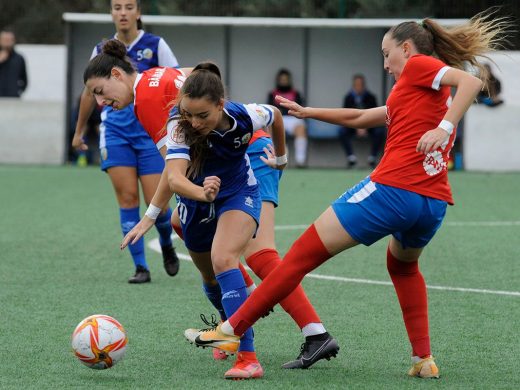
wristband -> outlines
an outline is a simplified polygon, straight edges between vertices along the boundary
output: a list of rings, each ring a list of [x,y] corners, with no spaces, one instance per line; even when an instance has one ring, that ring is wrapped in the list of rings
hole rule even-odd
[[[454,124],[447,120],[444,120],[444,119],[439,123],[438,127],[444,130],[450,135],[452,134],[455,126],[454,125]]]
[[[288,160],[287,158],[287,154],[285,154],[281,156],[276,156],[275,159],[275,163],[277,166],[281,166],[287,164]]]
[[[156,220],[160,213],[161,213],[162,209],[152,204],[150,204],[146,212],[145,213],[146,216],[153,220]]]

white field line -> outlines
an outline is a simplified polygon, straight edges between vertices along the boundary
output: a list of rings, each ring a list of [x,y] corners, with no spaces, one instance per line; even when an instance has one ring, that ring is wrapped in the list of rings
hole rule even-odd
[[[484,289],[468,288],[444,286],[427,285],[427,288],[431,290],[452,291],[461,292],[512,296],[520,296],[520,291],[507,291]],[[339,281],[340,282],[376,285],[392,286],[392,282],[366,279],[351,278],[310,273],[306,277],[315,279]],[[446,226],[484,226],[488,227],[513,226],[520,226],[520,221],[484,221],[480,222],[448,222],[443,224]],[[275,230],[301,230],[306,229],[309,225],[282,225],[275,227]],[[157,238],[149,240],[148,247],[156,252],[161,253],[161,249]],[[191,261],[190,255],[178,253],[179,258],[187,261]],[[172,239],[178,239],[178,235],[174,234]]]

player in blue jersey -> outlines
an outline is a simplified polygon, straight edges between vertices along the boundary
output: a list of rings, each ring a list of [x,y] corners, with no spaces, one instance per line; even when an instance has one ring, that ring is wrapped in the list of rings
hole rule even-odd
[[[120,222],[123,235],[129,232],[140,220],[139,207],[139,181],[141,184],[145,202],[150,203],[159,181],[164,165],[164,161],[153,142],[139,123],[134,114],[132,105],[125,108],[119,106],[116,100],[103,108],[100,130],[100,153],[102,158],[101,167],[109,176],[115,191],[120,210]],[[139,71],[158,66],[178,67],[178,62],[171,50],[162,38],[142,30],[140,7],[140,0],[111,0],[111,14],[117,31],[114,37],[126,45],[128,54]],[[161,245],[165,270],[171,276],[177,275],[179,262],[171,241],[172,230],[170,220],[172,211],[166,204],[155,222]],[[81,98],[79,114],[72,146],[83,151],[87,148],[82,138],[86,122],[95,105],[95,99],[91,92],[85,88]],[[135,265],[135,275],[128,279],[129,283],[143,283],[151,281],[149,269],[145,258],[144,239],[128,246]],[[94,48],[92,58],[101,52],[101,43]]]
[[[238,268],[239,259],[256,231],[260,220],[261,199],[257,181],[254,175],[246,152],[255,131],[272,125],[274,146],[273,150],[279,157],[271,157],[278,163],[276,167],[282,170],[286,164],[284,129],[280,112],[271,106],[251,104],[247,105],[224,100],[224,88],[219,76],[210,70],[198,69],[189,76],[182,87],[177,104],[172,111],[168,127],[167,155],[166,172],[170,189],[179,196],[177,207],[185,243],[195,264],[203,275],[214,275],[220,287],[221,304],[228,317],[245,301],[247,294],[244,279]],[[233,367],[224,374],[229,379],[257,378],[263,376],[263,371],[254,351],[253,334],[251,328],[242,339],[237,359]],[[145,216],[154,219],[153,211],[158,212],[155,196]],[[137,236],[131,232],[125,239],[123,246]],[[150,222],[144,217],[143,225]]]

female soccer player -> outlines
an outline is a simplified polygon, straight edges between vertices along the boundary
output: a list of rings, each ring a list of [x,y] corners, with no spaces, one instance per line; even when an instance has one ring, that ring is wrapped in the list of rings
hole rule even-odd
[[[255,175],[258,179],[262,204],[259,227],[256,239],[250,241],[244,253],[247,262],[258,276],[263,278],[281,262],[274,243],[274,210],[278,201],[278,188],[279,172],[265,165],[261,158],[263,148],[272,145],[269,136],[259,129],[252,136],[247,149]],[[104,94],[97,99],[111,99],[107,91],[126,90],[133,90],[127,86],[134,86],[134,105],[137,117],[141,120],[152,138],[157,140],[162,138],[162,129],[158,126],[153,126],[151,121],[164,115],[165,110],[168,106],[163,100],[165,95],[172,97],[177,94],[164,85],[178,79],[166,75],[175,71],[170,69],[156,68],[140,74],[124,72],[119,76],[127,88],[122,87],[107,89],[109,82],[105,77],[91,77],[92,71],[85,71],[85,79],[87,87],[95,92],[101,88]],[[320,320],[301,287],[298,287],[288,298],[281,303],[284,309],[291,315],[306,337],[304,358],[284,364],[284,368],[306,368],[321,359],[336,355],[339,348],[336,341],[327,333]],[[203,277],[203,288],[208,298],[217,309],[224,321],[226,317],[222,304],[222,291],[217,283],[211,262],[200,264],[194,259]],[[122,246],[133,240],[139,239],[153,224],[153,215],[147,212],[140,223],[126,236]],[[149,210],[157,212],[162,208],[153,205],[168,203],[172,192],[159,186]],[[198,64],[195,70],[204,70],[212,72],[220,78],[220,72],[214,63]],[[240,370],[236,366],[233,373],[228,372],[227,376],[233,375],[242,377],[250,375],[247,370]],[[187,330],[184,335],[193,342],[190,336],[192,330]],[[108,42],[103,49],[104,53],[108,52]],[[226,356],[216,353],[215,358],[222,358]],[[110,73],[110,69],[94,73]],[[120,102],[129,100],[120,96]],[[184,233],[176,229],[181,237]],[[244,271],[243,276],[251,279]],[[124,55],[118,54],[122,60]],[[178,219],[177,210],[174,214]],[[252,284],[252,280],[246,284]]]
[[[107,172],[113,185],[120,210],[120,222],[123,235],[130,231],[139,221],[139,181],[140,181],[146,203],[149,203],[158,185],[164,162],[153,143],[149,138],[135,117],[132,107],[123,108],[117,100],[107,101],[101,116],[100,139],[101,169]],[[163,39],[142,30],[140,0],[111,0],[111,14],[117,31],[115,38],[126,45],[128,54],[141,72],[152,67],[161,66],[177,67],[178,63],[171,50]],[[159,234],[165,270],[171,276],[177,275],[179,262],[171,241],[172,228],[170,223],[171,209],[166,204],[155,224]],[[84,89],[81,99],[79,114],[72,146],[85,151],[87,147],[82,138],[86,122],[95,105],[95,100],[88,89]],[[129,247],[135,266],[135,275],[128,279],[129,283],[143,283],[151,281],[149,269],[145,257],[144,241],[140,240]],[[101,52],[102,42],[93,49],[92,58]]]
[[[405,22],[391,28],[385,35],[381,43],[385,69],[395,77],[396,82],[384,106],[365,110],[353,109],[326,109],[302,107],[294,102],[278,97],[279,102],[298,118],[312,118],[354,128],[366,128],[387,124],[389,132],[383,159],[371,175],[339,197],[292,246],[281,264],[260,285],[234,315],[216,328],[199,332],[195,339],[195,344],[231,350],[236,348],[240,335],[257,321],[263,313],[292,291],[305,275],[335,255],[360,243],[369,245],[391,234],[387,252],[387,266],[399,300],[406,328],[412,347],[413,365],[407,374],[424,378],[439,377],[439,371],[431,355],[428,321],[426,284],[418,268],[418,258],[441,224],[448,204],[454,204],[447,176],[447,162],[455,137],[455,127],[482,88],[483,82],[464,71],[465,61],[480,68],[476,58],[497,46],[499,35],[508,24],[502,20],[488,21],[480,14],[467,23],[451,30],[445,29],[431,19],[425,19],[421,23]],[[450,87],[457,88],[453,100],[450,95]]]

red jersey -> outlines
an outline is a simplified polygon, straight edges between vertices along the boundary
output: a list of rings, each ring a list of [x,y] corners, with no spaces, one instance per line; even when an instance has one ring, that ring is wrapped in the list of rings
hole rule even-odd
[[[168,119],[170,110],[176,97],[186,78],[183,72],[178,69],[166,67],[156,67],[145,71],[137,76],[134,86],[134,111],[137,118],[159,149],[166,143],[167,134],[166,131],[166,123]]]
[[[449,86],[440,86],[440,81],[449,67],[441,61],[433,57],[424,55],[414,55],[408,60],[399,79],[395,84],[387,100],[386,107],[386,123],[388,127],[388,134],[383,157],[375,170],[370,176],[374,182],[407,190],[433,198],[443,200],[453,205],[453,199],[447,175],[447,166],[449,155],[455,139],[456,133],[455,129],[445,144],[426,155],[416,152],[416,147],[420,138],[429,130],[435,129],[443,119],[451,102],[450,90]]]

